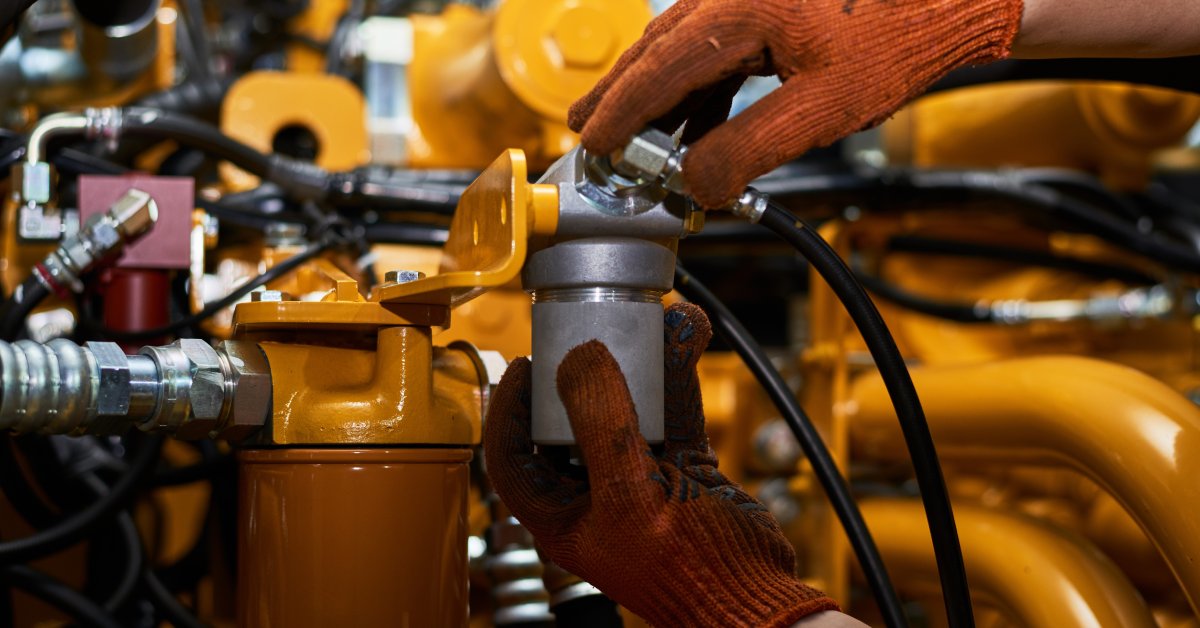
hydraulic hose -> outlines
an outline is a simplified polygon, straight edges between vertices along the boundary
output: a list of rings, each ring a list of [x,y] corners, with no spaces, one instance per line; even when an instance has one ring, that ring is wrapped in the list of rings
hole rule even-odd
[[[82,625],[91,628],[121,628],[121,624],[88,598],[48,575],[24,565],[14,564],[0,569],[0,578],[11,586],[25,591],[65,612]]]
[[[31,275],[18,286],[0,308],[0,340],[13,341],[19,336],[27,316],[51,293],[46,284],[35,275]]]
[[[147,568],[143,572],[143,584],[150,601],[158,612],[173,625],[179,628],[205,628],[206,625],[176,599],[151,569]]]
[[[106,518],[126,506],[156,464],[163,442],[163,437],[156,435],[146,437],[131,461],[129,467],[104,495],[83,509],[68,516],[53,526],[19,539],[0,542],[0,564],[13,565],[43,557],[64,549],[85,538],[96,522]]]
[[[961,547],[943,474],[920,400],[902,356],[882,317],[868,295],[836,252],[811,228],[774,202],[769,202],[759,221],[798,250],[829,285],[842,303],[857,327],[874,359],[895,408],[913,466],[929,525],[950,626],[964,628],[975,624]]]
[[[928,93],[972,86],[1014,81],[1048,80],[1111,81],[1153,86],[1200,94],[1200,56],[1156,59],[1074,59],[1010,60],[956,70],[934,85]]]
[[[116,340],[135,341],[171,335],[189,327],[195,326],[238,302],[248,294],[258,288],[284,276],[331,248],[333,244],[328,242],[313,245],[277,264],[258,276],[248,281],[223,298],[208,305],[200,311],[161,327],[133,332],[126,332],[104,329],[98,330],[102,335]]]
[[[884,618],[886,625],[893,628],[908,625],[899,599],[878,549],[845,480],[817,430],[774,365],[746,328],[719,299],[681,265],[677,263],[675,288],[684,296],[704,309],[725,341],[735,350],[765,390],[799,442],[843,527]]]
[[[1037,176],[1027,177],[1019,172],[887,170],[868,174],[849,172],[761,180],[756,186],[763,192],[776,196],[799,197],[834,200],[850,195],[857,198],[891,203],[919,198],[927,200],[939,198],[952,201],[997,200],[1047,212],[1111,243],[1144,256],[1156,262],[1190,272],[1200,272],[1200,252],[1188,245],[1165,239],[1158,234],[1144,232],[1128,220],[1104,211],[1096,206],[1055,189],[1052,181],[1037,183]],[[1128,213],[1115,205],[1118,212]]]
[[[888,301],[905,309],[936,318],[966,324],[995,322],[989,307],[977,307],[973,304],[937,301],[916,295],[874,276],[859,272],[854,275],[866,289]]]
[[[224,98],[235,79],[231,77],[206,77],[187,81],[171,88],[148,95],[136,102],[138,106],[164,110],[205,119],[215,119]]]

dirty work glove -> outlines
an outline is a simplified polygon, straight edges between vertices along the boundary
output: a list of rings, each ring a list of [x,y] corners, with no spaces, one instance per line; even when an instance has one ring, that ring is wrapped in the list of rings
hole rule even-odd
[[[766,508],[721,474],[705,434],[696,364],[711,335],[709,322],[698,306],[674,305],[666,312],[666,441],[662,454],[655,455],[639,433],[634,406],[619,366],[604,345],[595,340],[570,350],[559,369],[556,383],[587,466],[586,477],[560,474],[544,456],[534,453],[530,433],[530,361],[520,358],[509,367],[493,397],[486,422],[485,459],[493,487],[551,560],[601,589],[616,601],[656,626],[790,626],[806,615],[838,608],[835,602],[794,577],[795,552]]]
[[[643,37],[619,59],[612,71],[570,109],[569,126],[581,134],[585,148],[604,155],[618,148],[649,123],[671,132],[686,120],[684,142],[692,146],[684,161],[684,177],[694,198],[709,209],[727,205],[753,179],[815,147],[827,145],[842,137],[879,123],[954,68],[999,60],[1007,56],[1022,17],[1023,0],[680,0],[648,25]],[[749,75],[778,75],[784,85],[726,123],[733,96]]]

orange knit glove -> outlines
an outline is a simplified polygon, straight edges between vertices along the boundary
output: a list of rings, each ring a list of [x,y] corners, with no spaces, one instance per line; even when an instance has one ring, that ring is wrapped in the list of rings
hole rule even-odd
[[[648,25],[643,37],[619,59],[612,71],[570,109],[569,124],[589,151],[606,154],[618,148],[649,123],[671,132],[686,120],[684,142],[691,145],[684,162],[684,176],[694,198],[709,209],[727,205],[752,180],[813,147],[827,145],[844,136],[878,124],[954,68],[1006,58],[1022,17],[1023,0],[680,0]],[[778,75],[785,84],[727,123],[733,96],[749,75]]]
[[[717,462],[705,435],[696,364],[711,335],[710,324],[700,308],[687,304],[673,306],[666,312],[666,443],[661,455],[655,455],[639,433],[635,409],[619,366],[603,344],[595,340],[570,350],[559,367],[557,385],[587,466],[585,475],[558,472],[547,458],[534,452],[530,436],[530,361],[520,358],[510,366],[495,393],[487,417],[484,445],[488,474],[498,495],[533,535],[548,558],[597,587],[625,607],[657,626],[789,626],[808,614],[838,608],[835,602],[794,577],[794,552],[774,518],[760,504],[717,470]]]

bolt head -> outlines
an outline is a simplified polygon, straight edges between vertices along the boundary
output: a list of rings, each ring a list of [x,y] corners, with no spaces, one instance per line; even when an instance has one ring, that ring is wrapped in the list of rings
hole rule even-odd
[[[650,130],[635,136],[626,146],[619,148],[610,156],[614,169],[627,176],[641,177],[653,180],[658,178],[666,169],[675,150],[673,137],[660,131]]]
[[[409,283],[426,277],[425,273],[419,271],[409,270],[392,270],[385,273],[385,282],[391,284],[400,284]]]
[[[604,68],[613,57],[617,43],[616,36],[604,12],[588,6],[575,6],[564,9],[552,22],[549,34],[549,44],[559,55],[565,68],[581,70],[599,70]]]
[[[205,437],[216,428],[221,418],[225,402],[225,385],[226,379],[222,366],[220,357],[214,348],[205,341],[196,339],[182,339],[177,342],[183,354],[187,357],[192,375],[189,394],[190,410],[190,418],[177,429],[176,436],[182,439],[196,439]]]
[[[252,302],[282,302],[295,300],[289,293],[276,290],[258,290],[250,293]]]
[[[244,341],[223,341],[217,348],[227,362],[234,385],[234,394],[229,415],[219,430],[219,437],[232,442],[243,441],[262,428],[270,416],[272,405],[272,384],[269,366],[264,354],[255,343]]]
[[[86,342],[87,348],[91,351],[96,361],[99,374],[99,393],[97,397],[97,413],[102,416],[125,416],[129,413],[131,389],[131,376],[129,362],[123,350],[114,342]]]

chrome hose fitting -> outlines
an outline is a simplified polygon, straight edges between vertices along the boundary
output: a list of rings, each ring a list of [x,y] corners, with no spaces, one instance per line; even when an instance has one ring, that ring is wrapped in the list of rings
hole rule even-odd
[[[47,288],[57,293],[68,291],[79,293],[83,291],[82,277],[101,263],[118,255],[126,246],[150,230],[158,220],[158,207],[148,193],[137,189],[130,189],[104,213],[90,217],[75,236],[66,239],[36,267],[37,275]]]
[[[644,182],[655,182],[663,188],[677,194],[685,194],[685,184],[683,176],[683,162],[688,150],[687,146],[677,145],[673,137],[663,132],[652,128],[645,130],[630,140],[628,144],[606,157],[613,171],[623,177]],[[768,206],[768,195],[751,188],[747,188],[726,210],[753,223],[758,223]]]
[[[170,432],[181,438],[220,438],[242,441],[264,424],[271,409],[271,384],[269,368],[261,351],[252,343],[226,341],[215,349],[202,340],[184,339],[163,347],[145,347],[136,355],[127,355],[113,342],[89,342],[82,347],[62,338],[43,344],[25,340],[10,344],[0,342],[0,429],[48,434],[119,434],[134,426],[143,430]]]

